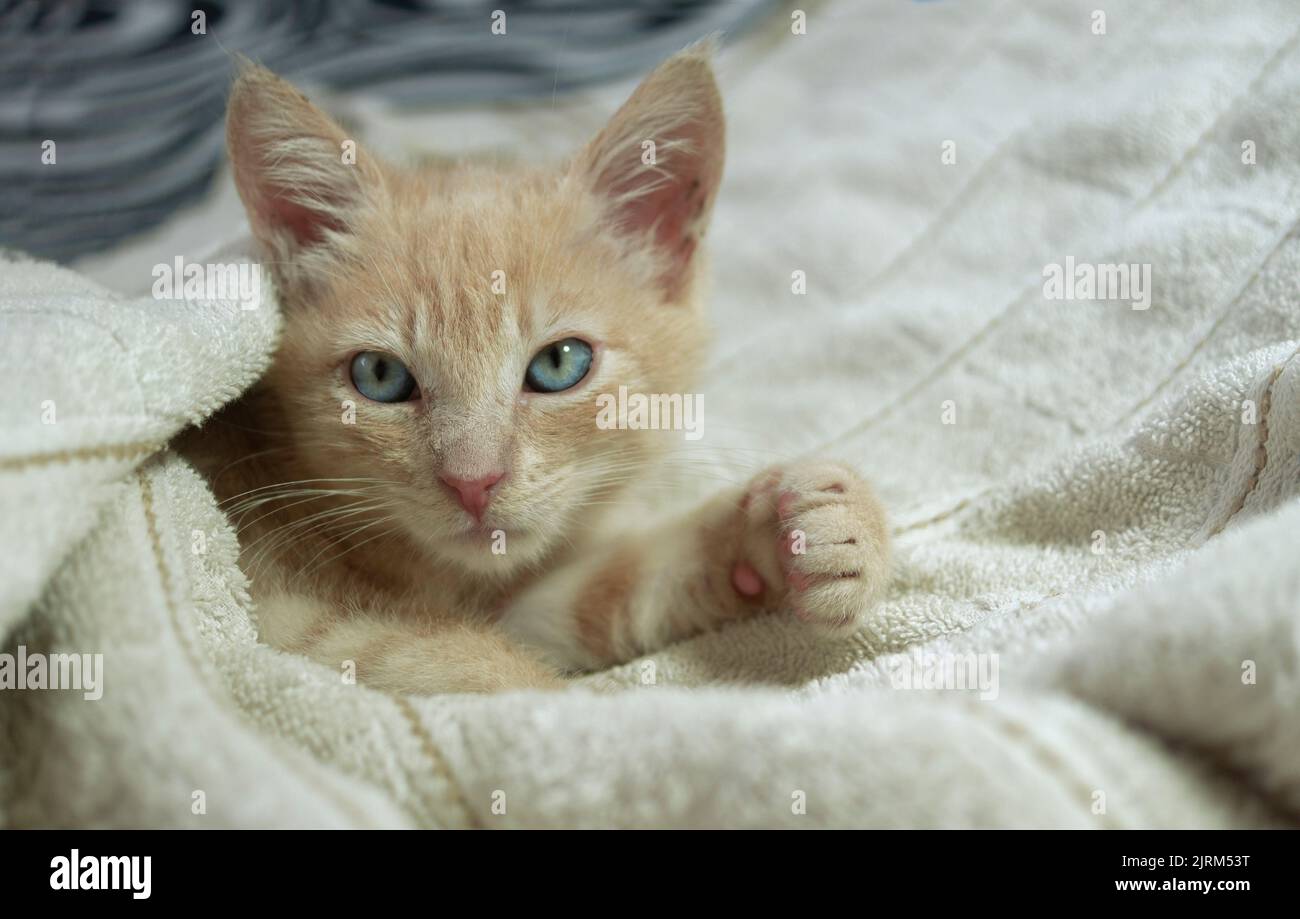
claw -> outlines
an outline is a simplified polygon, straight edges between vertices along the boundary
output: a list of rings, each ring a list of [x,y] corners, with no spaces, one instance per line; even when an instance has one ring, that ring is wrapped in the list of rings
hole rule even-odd
[[[790,516],[794,502],[797,500],[798,496],[795,492],[787,490],[781,493],[778,499],[777,506],[778,517],[783,520],[787,519]]]

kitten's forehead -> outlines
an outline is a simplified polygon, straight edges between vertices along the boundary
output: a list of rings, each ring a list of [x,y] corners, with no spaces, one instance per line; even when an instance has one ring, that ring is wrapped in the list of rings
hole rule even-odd
[[[336,288],[340,319],[335,346],[343,351],[370,349],[390,352],[409,364],[421,383],[472,402],[518,392],[529,359],[547,343],[570,334],[595,341],[605,338],[602,326],[617,285],[617,266],[601,243],[588,202],[571,185],[552,177],[498,175],[482,170],[453,170],[425,183],[406,176],[358,234],[350,276]]]

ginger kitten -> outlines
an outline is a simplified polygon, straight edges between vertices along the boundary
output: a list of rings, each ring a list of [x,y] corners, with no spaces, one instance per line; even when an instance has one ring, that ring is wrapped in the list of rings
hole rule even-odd
[[[688,393],[703,357],[705,267],[700,245],[723,172],[724,120],[706,46],[673,56],[650,75],[596,137],[567,164],[546,168],[465,163],[400,168],[362,149],[345,163],[343,130],[292,87],[261,67],[245,66],[229,98],[227,140],[236,183],[284,311],[283,337],[271,368],[259,385],[183,441],[180,448],[207,476],[240,530],[241,564],[250,576],[263,640],[337,668],[351,664],[367,684],[394,692],[486,691],[563,685],[563,674],[608,666],[765,608],[784,610],[816,627],[845,630],[859,622],[886,582],[888,549],[883,511],[853,470],[827,461],[800,461],[766,470],[746,488],[728,488],[684,517],[647,529],[614,502],[653,466],[661,438],[642,431],[597,429],[597,396],[625,386],[638,393]],[[647,139],[655,142],[654,165],[642,161]]]

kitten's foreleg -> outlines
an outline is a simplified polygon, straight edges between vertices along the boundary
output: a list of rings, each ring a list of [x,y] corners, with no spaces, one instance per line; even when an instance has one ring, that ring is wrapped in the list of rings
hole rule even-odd
[[[343,680],[354,674],[357,681],[377,689],[396,693],[425,694],[448,692],[493,692],[524,688],[561,688],[566,684],[559,674],[495,629],[474,624],[406,621],[365,614],[344,615],[321,600],[283,593],[258,603],[262,640],[282,650],[299,653],[337,670]]]
[[[550,662],[565,669],[595,669],[628,660],[674,641],[764,609],[782,609],[811,624],[833,631],[855,627],[879,596],[888,576],[889,545],[883,510],[867,485],[854,470],[835,462],[807,461],[766,470],[743,489],[730,489],[681,519],[604,545],[532,587],[509,604],[501,624],[522,641],[543,651]]]

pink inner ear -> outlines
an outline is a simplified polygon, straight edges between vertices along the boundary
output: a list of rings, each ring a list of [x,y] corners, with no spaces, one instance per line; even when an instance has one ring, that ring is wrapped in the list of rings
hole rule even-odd
[[[670,171],[667,177],[649,171],[625,180],[612,190],[615,195],[634,189],[643,182],[657,180],[661,182],[652,192],[632,199],[622,208],[622,225],[633,231],[648,231],[653,227],[655,244],[669,259],[662,282],[671,297],[676,297],[688,275],[689,264],[698,244],[698,220],[708,206],[711,187],[702,174],[701,163],[693,156],[681,165],[681,173]]]
[[[236,180],[255,226],[274,234],[289,234],[297,248],[319,243],[327,230],[335,230],[343,228],[334,210],[343,207],[349,194],[343,183],[355,180],[352,175],[330,173],[327,153],[318,158],[313,151],[308,151],[301,160],[295,153],[293,166],[310,179],[305,187],[287,185],[275,172],[281,155],[272,143],[251,143],[244,145],[232,144]],[[320,199],[320,205],[312,205],[310,199]],[[300,197],[309,199],[305,204]]]
[[[266,189],[262,199],[265,205],[260,211],[262,219],[276,229],[289,232],[300,247],[320,242],[326,229],[337,229],[339,224],[325,213],[300,204],[288,197],[287,193],[279,189]]]
[[[677,298],[690,275],[690,264],[704,227],[703,219],[718,182],[721,162],[715,161],[718,141],[705,122],[692,121],[675,127],[668,135],[654,138],[662,143],[669,141],[682,142],[663,152],[659,170],[642,165],[638,156],[632,169],[604,177],[605,193],[615,200],[623,199],[618,215],[620,225],[631,232],[654,232],[654,243],[667,263],[660,283],[672,300]],[[636,190],[651,187],[647,193],[636,195]]]
[[[625,213],[626,223],[632,229],[642,231],[655,227],[655,242],[666,250],[676,252],[686,242],[687,228],[691,220],[700,213],[705,202],[701,183],[693,164],[689,175],[683,176],[672,175],[668,181],[654,191],[630,202]]]

